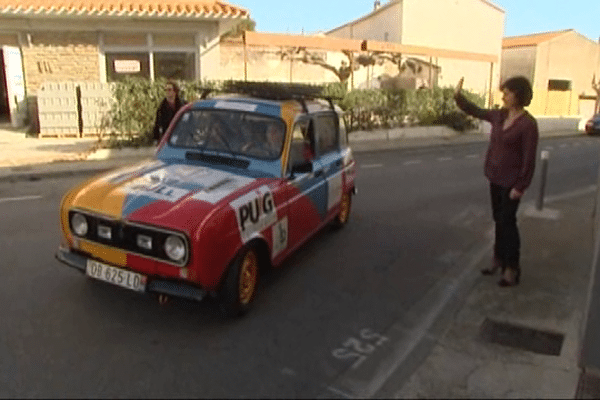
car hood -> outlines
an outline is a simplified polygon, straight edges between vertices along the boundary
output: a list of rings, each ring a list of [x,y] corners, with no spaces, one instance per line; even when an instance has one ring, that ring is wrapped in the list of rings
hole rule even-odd
[[[93,180],[73,194],[70,207],[82,209],[117,219],[126,219],[130,221],[188,231],[193,229],[213,210],[237,197],[245,192],[261,185],[272,179],[251,177],[224,170],[201,166],[153,160],[145,162],[109,173]]]

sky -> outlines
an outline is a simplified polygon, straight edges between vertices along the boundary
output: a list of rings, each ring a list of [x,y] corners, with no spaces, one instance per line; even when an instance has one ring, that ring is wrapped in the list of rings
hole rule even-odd
[[[366,15],[373,10],[374,0],[268,0],[225,0],[229,3],[249,9],[252,18],[256,23],[256,31],[261,32],[300,34],[313,34],[319,32],[324,32]],[[568,29],[573,29],[592,40],[598,41],[600,34],[600,0],[491,0],[496,5],[505,10],[505,36],[512,36]],[[388,0],[381,0],[381,4],[385,4]]]

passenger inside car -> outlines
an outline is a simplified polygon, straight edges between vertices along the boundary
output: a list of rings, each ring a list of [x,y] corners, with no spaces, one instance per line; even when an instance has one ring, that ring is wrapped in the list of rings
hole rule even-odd
[[[290,164],[293,165],[300,163],[308,162],[313,160],[315,156],[314,126],[313,126],[312,122],[304,122],[296,125],[293,132],[290,153]]]

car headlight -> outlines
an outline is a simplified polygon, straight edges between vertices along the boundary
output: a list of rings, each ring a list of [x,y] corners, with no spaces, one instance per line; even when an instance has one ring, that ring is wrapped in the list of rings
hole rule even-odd
[[[186,249],[184,241],[178,236],[170,235],[166,240],[164,245],[164,249],[167,255],[171,260],[176,261],[182,261],[186,255]]]
[[[72,216],[71,221],[71,225],[73,230],[76,235],[80,236],[84,236],[87,234],[88,230],[88,224],[86,219],[83,215],[78,213],[74,213]]]

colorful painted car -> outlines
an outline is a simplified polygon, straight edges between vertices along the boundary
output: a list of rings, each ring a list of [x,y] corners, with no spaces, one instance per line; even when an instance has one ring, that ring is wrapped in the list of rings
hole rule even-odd
[[[341,227],[348,221],[351,205],[351,195],[355,193],[355,161],[346,141],[346,133],[340,109],[330,101],[296,96],[290,88],[275,95],[245,94],[223,95],[190,103],[178,112],[158,147],[154,159],[97,177],[69,191],[61,201],[60,214],[63,237],[57,256],[59,260],[91,277],[136,291],[201,300],[207,295],[217,297],[222,310],[228,315],[241,315],[249,309],[256,292],[260,272],[266,267],[277,266],[319,230],[330,223]]]

